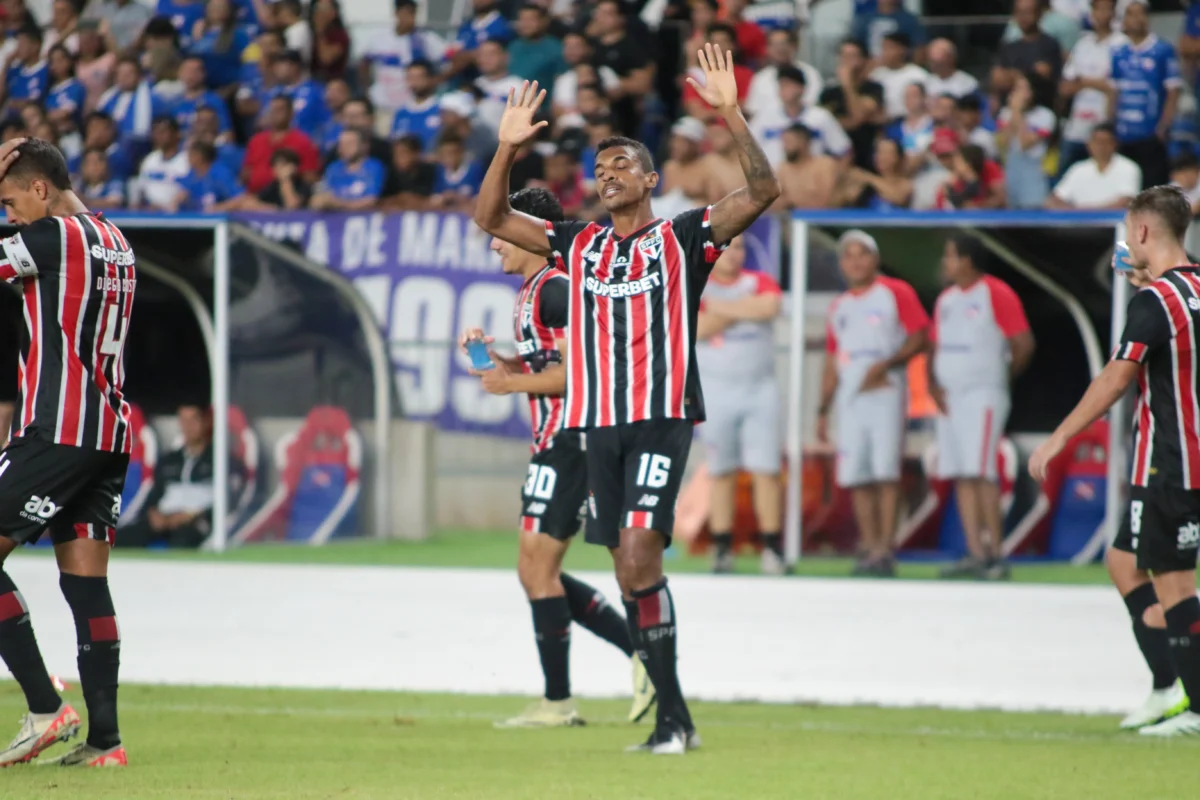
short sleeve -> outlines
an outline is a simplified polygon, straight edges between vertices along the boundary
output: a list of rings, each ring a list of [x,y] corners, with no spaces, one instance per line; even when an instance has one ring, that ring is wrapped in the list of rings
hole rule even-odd
[[[989,290],[994,318],[999,328],[1007,339],[1029,331],[1030,326],[1020,300],[1016,293],[1008,284],[989,276],[985,278]]]
[[[774,279],[762,272],[755,273],[757,281],[756,290],[756,295],[781,295],[782,293],[780,286]]]
[[[915,291],[909,283],[896,279],[883,279],[895,298],[899,320],[907,335],[911,335],[929,326],[930,322],[929,316],[921,305]]]
[[[1182,87],[1184,84],[1181,74],[1179,60],[1173,47],[1165,42],[1160,42],[1163,46],[1163,83],[1165,88],[1170,89]]]
[[[1171,326],[1166,309],[1157,292],[1152,287],[1137,292],[1128,304],[1126,324],[1120,340],[1113,354],[1113,360],[1127,360],[1142,364],[1149,355],[1157,349],[1167,345],[1171,337]]]
[[[538,301],[539,318],[542,325],[557,332],[561,331],[568,326],[569,280],[565,275],[555,275],[546,279],[540,287]]]
[[[675,217],[671,224],[672,232],[681,245],[686,262],[688,271],[693,275],[706,279],[715,263],[728,245],[728,242],[719,244],[713,241],[710,220],[712,206],[687,211]]]
[[[1078,204],[1077,188],[1080,172],[1084,167],[1086,162],[1080,162],[1069,167],[1063,177],[1053,189],[1053,195],[1064,202],[1074,204]]]
[[[546,233],[552,252],[564,261],[568,263],[568,257],[575,240],[591,223],[572,221],[545,221]]]

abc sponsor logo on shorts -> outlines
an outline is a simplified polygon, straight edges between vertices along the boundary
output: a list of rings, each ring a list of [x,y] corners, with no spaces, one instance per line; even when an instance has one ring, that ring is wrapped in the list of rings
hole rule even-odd
[[[1200,523],[1196,522],[1190,522],[1178,528],[1177,546],[1179,550],[1184,550],[1195,549],[1200,546]]]
[[[33,495],[26,504],[20,516],[34,522],[47,522],[60,511],[60,507],[48,497]]]

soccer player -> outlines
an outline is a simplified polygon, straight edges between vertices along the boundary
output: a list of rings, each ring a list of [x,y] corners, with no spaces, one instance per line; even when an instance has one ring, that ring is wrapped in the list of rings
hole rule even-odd
[[[1002,552],[1004,534],[997,466],[997,449],[1011,406],[1009,387],[1012,378],[1021,373],[1031,361],[1035,344],[1022,304],[1014,291],[1002,281],[981,271],[984,250],[975,237],[957,233],[946,240],[942,262],[944,276],[951,285],[940,294],[934,310],[933,357],[929,360],[931,392],[940,412],[936,421],[937,469],[940,478],[955,480],[956,495],[969,555],[942,573],[944,577],[970,577],[994,580],[1008,579],[1010,570]]]
[[[1190,205],[1181,189],[1161,185],[1143,191],[1132,200],[1126,214],[1127,238],[1133,264],[1148,270],[1153,282],[1135,294],[1129,304],[1126,326],[1112,358],[1071,413],[1031,457],[1029,469],[1035,480],[1044,480],[1049,462],[1072,438],[1109,410],[1136,379],[1141,391],[1135,414],[1136,426],[1129,519],[1130,549],[1136,556],[1136,568],[1150,574],[1155,599],[1162,606],[1169,649],[1179,677],[1189,697],[1200,698],[1200,600],[1196,593],[1196,566],[1200,543],[1200,414],[1196,365],[1200,319],[1200,267],[1190,263],[1183,242],[1192,218]],[[1186,711],[1139,730],[1144,736],[1200,735],[1200,714]],[[1152,627],[1153,603],[1148,595],[1140,601],[1144,623]]]
[[[0,144],[0,203],[20,233],[0,242],[0,279],[21,284],[26,325],[21,338],[20,391],[12,440],[0,454],[0,655],[25,694],[29,710],[16,737],[0,755],[0,767],[30,761],[54,744],[74,736],[80,728],[80,716],[60,698],[44,665],[24,599],[1,564],[19,544],[33,544],[48,528],[60,571],[60,587],[75,619],[78,641],[78,668],[89,719],[87,741],[48,763],[66,766],[123,766],[128,762],[118,729],[117,702],[120,637],[107,579],[108,558],[120,512],[120,501],[132,443],[128,404],[123,400],[123,344],[128,329],[136,282],[133,251],[115,225],[90,213],[71,189],[66,164],[57,147],[45,141],[16,139]]]
[[[518,358],[505,359],[493,353],[494,368],[471,373],[480,377],[485,390],[498,395],[521,392],[528,394],[533,428],[532,456],[522,494],[518,575],[531,605],[534,629],[545,682],[543,699],[520,715],[501,723],[497,727],[549,727],[583,725],[570,693],[568,659],[572,619],[633,658],[635,699],[629,717],[634,723],[644,717],[654,700],[652,684],[634,650],[625,618],[609,605],[600,591],[562,571],[562,562],[572,537],[577,533],[587,495],[586,462],[579,430],[563,430],[566,377],[562,354],[566,352],[569,282],[556,260],[530,253],[497,238],[491,246],[500,256],[504,273],[521,275],[525,280],[514,306],[513,321]],[[533,188],[514,193],[508,200],[515,211],[555,222],[565,219],[560,203],[547,189]],[[477,328],[464,332],[461,345],[473,338],[494,341]]]
[[[663,555],[673,532],[674,509],[696,424],[705,416],[694,350],[699,299],[714,263],[729,241],[742,232],[781,194],[778,182],[739,109],[731,55],[707,45],[698,57],[706,82],[692,84],[723,119],[739,146],[747,184],[712,206],[689,211],[667,221],[654,218],[649,201],[659,179],[648,150],[638,141],[616,136],[598,143],[594,175],[600,201],[613,220],[611,229],[592,223],[547,221],[514,211],[508,201],[509,173],[519,148],[548,123],[532,121],[546,94],[529,85],[511,96],[499,129],[500,146],[482,186],[474,218],[482,229],[529,252],[563,258],[570,280],[565,427],[587,430],[588,517],[586,539],[610,548],[633,640],[658,693],[656,727],[645,743],[632,748],[659,754],[680,754],[700,744],[678,680],[676,660],[676,612],[663,569]]]

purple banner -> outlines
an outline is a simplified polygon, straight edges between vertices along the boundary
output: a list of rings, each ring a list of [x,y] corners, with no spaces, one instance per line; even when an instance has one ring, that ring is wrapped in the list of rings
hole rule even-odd
[[[435,421],[441,429],[525,438],[530,435],[528,403],[523,395],[493,396],[481,390],[476,379],[468,374],[469,362],[455,344],[463,329],[477,326],[496,338],[498,351],[512,353],[512,311],[521,279],[502,274],[498,257],[489,248],[489,238],[465,215],[428,212],[329,214],[298,212],[280,214],[242,214],[235,217],[273,240],[296,242],[310,259],[341,271],[367,300],[389,341],[396,390],[406,417]],[[759,220],[747,234],[747,266],[778,277],[780,225],[777,218]]]

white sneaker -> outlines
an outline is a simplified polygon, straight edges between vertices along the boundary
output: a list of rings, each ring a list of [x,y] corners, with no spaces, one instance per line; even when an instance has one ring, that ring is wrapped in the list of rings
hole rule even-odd
[[[654,755],[684,755],[688,749],[685,734],[681,731],[672,731],[668,733],[661,733],[656,729],[644,743],[630,746],[625,749],[626,752],[648,752]]]
[[[1120,728],[1128,730],[1142,728],[1175,716],[1187,710],[1189,703],[1181,684],[1177,681],[1174,685],[1165,689],[1152,691],[1140,708],[1133,711],[1121,721]]]
[[[1154,725],[1144,727],[1139,730],[1140,735],[1160,737],[1193,736],[1200,735],[1200,714],[1190,711],[1186,711]]]
[[[769,547],[764,547],[761,554],[760,569],[763,575],[781,576],[787,574],[787,564],[781,556]]]

